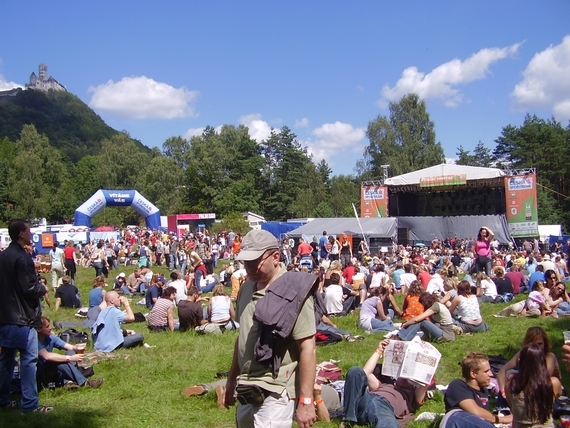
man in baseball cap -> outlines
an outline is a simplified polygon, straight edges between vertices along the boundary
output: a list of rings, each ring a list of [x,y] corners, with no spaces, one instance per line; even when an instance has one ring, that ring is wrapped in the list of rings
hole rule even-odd
[[[235,391],[239,402],[236,412],[237,427],[249,427],[254,425],[269,426],[271,422],[276,420],[283,421],[283,427],[292,425],[294,410],[299,428],[310,428],[316,419],[312,396],[315,376],[315,314],[313,300],[308,298],[299,310],[295,325],[287,338],[282,340],[283,352],[279,373],[275,378],[272,373],[272,368],[258,361],[255,354],[255,344],[250,337],[257,337],[258,333],[264,326],[254,316],[258,302],[266,298],[267,288],[285,273],[280,263],[280,253],[277,239],[268,231],[253,229],[243,237],[237,260],[243,261],[248,278],[241,286],[236,303],[236,319],[240,325],[240,331],[234,351],[233,361],[228,377],[223,405],[228,406],[235,404]],[[280,282],[275,284],[277,288],[288,285]]]
[[[240,251],[236,258],[239,261],[252,261],[260,258],[266,251],[271,249],[278,250],[279,246],[277,239],[270,233],[264,230],[254,229],[247,233],[242,240]]]

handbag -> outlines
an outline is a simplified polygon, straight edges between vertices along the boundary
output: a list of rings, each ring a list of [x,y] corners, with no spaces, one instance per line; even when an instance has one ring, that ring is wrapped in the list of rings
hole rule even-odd
[[[65,342],[71,344],[86,343],[89,341],[89,337],[87,333],[78,331],[72,328],[67,329],[59,334],[58,337]]]

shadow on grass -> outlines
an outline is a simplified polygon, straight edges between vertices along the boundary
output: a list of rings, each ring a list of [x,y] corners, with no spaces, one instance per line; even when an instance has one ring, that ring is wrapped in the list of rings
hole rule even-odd
[[[51,412],[46,414],[38,413],[34,413],[22,414],[19,409],[7,410],[0,411],[0,426],[14,428],[95,428],[99,428],[105,426],[109,426],[108,420],[109,414],[102,409],[97,411],[71,409],[64,405],[59,405]]]

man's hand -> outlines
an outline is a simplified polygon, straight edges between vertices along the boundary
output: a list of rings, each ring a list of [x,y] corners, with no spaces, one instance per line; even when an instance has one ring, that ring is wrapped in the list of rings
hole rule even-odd
[[[311,403],[310,405],[306,405],[299,403],[297,407],[296,415],[297,419],[297,423],[299,428],[308,428],[312,427],[316,420],[316,415],[314,405]]]
[[[82,362],[84,359],[84,355],[82,354],[75,354],[71,356],[70,357],[70,361],[80,363],[78,362]]]
[[[225,390],[224,401],[224,406],[227,408],[234,405],[236,400],[235,395],[234,397],[235,390],[236,384],[235,386],[235,381],[231,381],[228,379]]]

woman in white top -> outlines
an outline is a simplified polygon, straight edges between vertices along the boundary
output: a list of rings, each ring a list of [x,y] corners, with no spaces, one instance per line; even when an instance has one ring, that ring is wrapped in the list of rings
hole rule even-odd
[[[477,296],[480,301],[485,302],[494,302],[497,295],[497,291],[495,283],[489,278],[485,272],[482,271],[477,273],[476,277],[477,291]]]
[[[343,297],[344,293],[343,288],[340,284],[340,275],[337,273],[332,273],[330,277],[330,284],[326,288],[324,297],[326,310],[328,315],[340,315],[343,311]]]
[[[471,293],[471,285],[468,281],[464,280],[457,285],[457,295],[452,301],[449,310],[453,315],[455,319],[454,324],[460,327],[465,333],[470,332],[484,332],[490,327],[483,320],[480,313],[479,303],[477,297]]]
[[[231,299],[225,294],[224,287],[220,282],[213,288],[213,295],[209,302],[208,306],[209,322],[212,323],[224,325],[227,330],[240,327],[236,322],[232,321],[235,317],[235,311]]]
[[[369,289],[371,289],[383,286],[387,281],[388,280],[388,276],[385,272],[385,268],[383,264],[379,264],[375,267],[375,271],[372,275],[369,287]]]
[[[436,294],[439,298],[445,294],[444,281],[447,276],[447,271],[441,269],[434,274],[431,278],[426,288],[426,292],[432,294]]]

